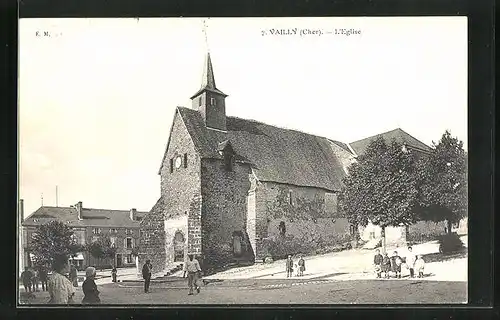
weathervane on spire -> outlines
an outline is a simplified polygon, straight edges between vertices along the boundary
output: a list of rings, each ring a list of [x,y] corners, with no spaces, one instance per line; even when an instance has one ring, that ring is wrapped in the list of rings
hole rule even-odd
[[[206,19],[204,19],[202,20],[203,24],[203,31],[205,39],[206,49],[209,54],[210,51],[208,41],[207,31],[208,27],[206,23]]]

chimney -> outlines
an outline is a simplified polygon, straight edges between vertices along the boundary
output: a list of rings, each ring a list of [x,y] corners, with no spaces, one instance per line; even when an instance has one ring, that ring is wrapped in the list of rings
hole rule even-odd
[[[80,200],[75,206],[75,208],[77,211],[78,216],[78,220],[82,220],[82,212],[83,208],[82,203]]]
[[[137,210],[135,208],[131,208],[133,209],[130,209],[130,219],[134,221],[136,220],[136,216]]]

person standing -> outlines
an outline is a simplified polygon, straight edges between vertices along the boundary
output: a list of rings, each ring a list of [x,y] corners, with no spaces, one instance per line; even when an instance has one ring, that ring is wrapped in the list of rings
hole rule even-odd
[[[54,304],[68,304],[73,303],[73,297],[75,293],[75,290],[71,282],[63,275],[68,272],[69,267],[68,265],[67,258],[63,256],[60,256],[55,258],[52,264],[53,272],[48,281],[48,290],[50,297],[49,303]]]
[[[142,269],[142,273],[144,280],[144,292],[147,293],[149,292],[149,289],[152,272],[152,265],[149,259],[148,259],[144,265]]]
[[[112,276],[112,282],[115,282],[116,284],[117,280],[117,271],[116,267],[113,267],[112,272],[111,270]]]
[[[393,255],[391,258],[391,271],[395,273],[396,277],[397,278],[401,278],[401,268],[402,260],[397,251],[395,251],[394,250]]]
[[[22,272],[21,277],[25,290],[25,292],[32,292],[31,287],[32,278],[32,274],[28,267],[25,267],[25,270]]]
[[[39,290],[39,283],[38,285],[39,280],[39,276],[38,267],[36,267],[31,270],[32,274],[32,282],[31,280],[33,292],[38,292]]]
[[[406,254],[406,259],[405,263],[410,272],[410,277],[413,278],[414,278],[414,265],[416,260],[416,256],[414,252],[413,253],[412,248],[410,245],[408,248],[407,256]]]
[[[380,249],[376,249],[376,252],[374,257],[374,261],[375,271],[377,275],[377,278],[381,278],[382,268],[383,257],[380,253]]]
[[[48,290],[47,285],[48,274],[47,273],[47,268],[44,266],[40,266],[39,271],[39,277],[41,284],[42,291],[44,291]]]
[[[298,263],[299,272],[299,276],[303,276],[303,274],[305,270],[305,261],[302,255],[301,255],[299,260]]]
[[[293,275],[293,260],[291,256],[292,255],[288,255],[287,261],[286,262],[286,266],[287,278],[292,277]]]
[[[94,280],[95,278],[96,273],[96,269],[93,267],[88,267],[86,270],[86,278],[82,285],[83,292],[84,294],[84,298],[82,299],[82,303],[85,304],[100,304],[99,292],[97,288],[97,286]]]
[[[415,269],[418,273],[418,278],[423,278],[424,274],[425,263],[423,259],[422,255],[418,255],[418,257],[416,261],[415,260],[415,265],[414,267]]]
[[[76,267],[72,264],[71,264],[69,276],[71,282],[74,287],[78,287],[78,278],[77,271]]]
[[[185,278],[187,272],[188,280],[189,291],[188,295],[193,295],[193,288],[196,288],[197,293],[200,293],[200,288],[198,285],[198,276],[200,272],[201,274],[201,268],[197,259],[195,258],[194,258],[193,254],[189,254],[188,257],[189,258],[186,262],[184,268],[184,272],[183,277]]]
[[[384,274],[384,276],[387,280],[389,277],[389,273],[391,269],[391,260],[387,252],[385,252],[383,257],[382,264],[382,271]]]

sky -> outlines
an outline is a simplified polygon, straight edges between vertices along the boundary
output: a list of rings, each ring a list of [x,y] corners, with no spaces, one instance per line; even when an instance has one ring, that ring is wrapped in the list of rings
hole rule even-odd
[[[255,120],[281,127],[294,129],[344,142],[351,142],[399,127],[429,145],[448,130],[467,145],[467,17],[361,18],[212,18],[204,20],[196,18],[134,19],[20,19],[19,29],[19,198],[24,199],[24,217],[43,206],[56,206],[56,185],[59,206],[70,206],[82,200],[83,207],[149,211],[160,195],[160,178],[157,173],[164,153],[176,106],[191,107],[190,97],[200,88],[203,65],[208,49],[212,60],[217,88],[229,95],[226,99],[226,115]],[[340,29],[360,31],[346,36]]]

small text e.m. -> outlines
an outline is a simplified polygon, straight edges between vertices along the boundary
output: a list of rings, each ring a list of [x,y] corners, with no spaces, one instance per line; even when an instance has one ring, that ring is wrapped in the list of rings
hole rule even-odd
[[[36,37],[50,37],[52,38],[61,36],[63,34],[60,32],[56,33],[58,32],[42,31],[36,31],[35,34]]]
[[[50,37],[50,32],[48,31],[36,31],[35,36],[40,37]]]

